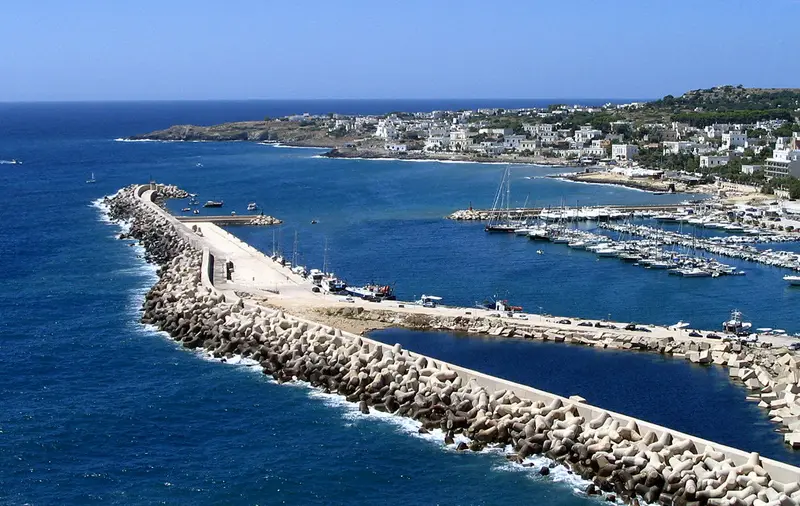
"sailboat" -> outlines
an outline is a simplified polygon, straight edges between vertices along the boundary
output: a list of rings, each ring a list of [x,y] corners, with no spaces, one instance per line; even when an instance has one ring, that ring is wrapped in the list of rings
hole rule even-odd
[[[86,183],[89,184],[96,183],[96,181],[94,173],[92,171],[90,179],[86,180]]]
[[[485,232],[491,232],[513,233],[520,226],[511,222],[510,203],[510,175],[511,177],[510,167],[506,167],[503,174],[503,177],[499,186],[494,200],[489,223],[485,227]]]

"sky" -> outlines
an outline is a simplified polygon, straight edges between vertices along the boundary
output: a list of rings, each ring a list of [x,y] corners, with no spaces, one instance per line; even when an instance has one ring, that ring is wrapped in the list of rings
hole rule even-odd
[[[653,98],[724,84],[760,87],[800,87],[800,67],[796,58],[800,0],[459,0],[226,0],[95,1],[87,0],[5,0],[0,3],[0,101],[414,98]]]

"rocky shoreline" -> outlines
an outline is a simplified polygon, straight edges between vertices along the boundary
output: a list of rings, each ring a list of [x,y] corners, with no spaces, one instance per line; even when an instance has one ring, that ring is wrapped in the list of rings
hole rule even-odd
[[[280,382],[304,381],[326,392],[340,394],[366,413],[373,409],[419,420],[423,430],[442,429],[445,443],[454,445],[457,434],[470,439],[457,445],[459,450],[479,450],[489,445],[514,449],[506,457],[525,466],[527,457],[541,453],[592,481],[585,492],[638,503],[640,498],[649,503],[678,504],[796,505],[800,499],[800,484],[773,481],[756,453],[738,464],[722,452],[709,447],[697,448],[691,439],[674,439],[668,431],[660,435],[639,426],[634,419],[624,425],[604,410],[589,418],[579,399],[555,399],[549,403],[521,398],[509,389],[495,391],[465,377],[447,364],[408,352],[397,345],[389,347],[344,334],[337,329],[298,319],[282,312],[260,307],[223,293],[203,282],[204,255],[164,217],[138,199],[132,186],[105,200],[112,220],[129,222],[130,230],[124,237],[137,239],[146,249],[146,258],[158,265],[159,279],[144,299],[142,322],[156,326],[188,349],[201,349],[217,358],[245,357],[257,361],[264,372]],[[458,328],[464,320],[437,323]],[[434,321],[405,322],[409,325],[434,325]],[[547,466],[538,471],[548,475]]]

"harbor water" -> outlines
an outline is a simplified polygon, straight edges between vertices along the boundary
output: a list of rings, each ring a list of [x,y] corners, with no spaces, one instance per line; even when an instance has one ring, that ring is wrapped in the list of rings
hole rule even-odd
[[[456,454],[431,438],[419,436],[412,424],[376,415],[362,418],[352,407],[298,385],[276,385],[248,366],[207,362],[137,323],[141,298],[155,278],[155,270],[141,260],[141,251],[115,239],[119,227],[105,222],[95,202],[123,186],[150,179],[177,184],[205,199],[225,200],[221,213],[244,213],[251,200],[286,223],[280,228],[230,228],[235,234],[267,252],[275,246],[291,257],[295,230],[303,262],[321,268],[326,244],[329,266],[350,281],[394,283],[401,299],[434,293],[449,303],[468,305],[498,293],[532,311],[657,323],[685,320],[698,327],[715,328],[737,307],[756,325],[799,331],[794,311],[800,292],[784,286],[781,270],[741,262],[747,276],[712,279],[683,279],[553,244],[535,245],[520,237],[484,234],[481,224],[449,222],[441,218],[457,208],[490,206],[503,167],[497,165],[323,159],[320,151],[250,144],[123,142],[114,139],[179,123],[210,123],[300,112],[324,113],[346,105],[339,103],[211,103],[195,104],[0,104],[0,160],[22,159],[23,165],[0,164],[7,204],[0,209],[0,254],[4,267],[0,352],[0,504],[35,504],[340,504],[498,504],[512,502],[575,505],[589,501],[573,491],[581,485],[563,472],[544,478],[510,465],[499,453]],[[614,385],[623,379],[610,373],[590,389],[585,376],[561,374],[535,361],[506,359],[526,343],[496,341],[482,344],[438,334],[424,338],[392,333],[388,338],[451,361],[559,393],[579,393],[594,403],[687,431],[686,416],[651,399],[643,404],[640,391]],[[552,360],[584,365],[596,377],[607,368],[633,367],[654,383],[669,383],[680,373],[698,405],[713,394],[738,401],[728,417],[709,418],[701,434],[792,461],[795,457],[779,446],[763,414],[743,400],[744,392],[710,369],[688,373],[671,362],[632,353],[621,358],[563,345]],[[547,179],[550,167],[513,168],[512,199],[538,206],[677,202],[687,197]],[[342,112],[379,112],[415,106],[390,103],[349,103]],[[744,419],[754,436],[736,440]],[[425,102],[419,109],[451,107]],[[537,348],[525,348],[527,354],[545,353]]]

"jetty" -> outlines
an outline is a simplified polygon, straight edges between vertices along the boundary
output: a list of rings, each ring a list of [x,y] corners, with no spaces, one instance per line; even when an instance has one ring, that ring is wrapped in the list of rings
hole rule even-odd
[[[447,216],[447,219],[459,221],[487,221],[500,216],[514,220],[523,220],[533,218],[547,217],[548,213],[553,213],[553,218],[577,220],[594,219],[606,220],[627,218],[634,215],[641,216],[654,216],[660,213],[673,213],[691,204],[673,204],[668,205],[624,205],[576,206],[531,207],[492,209],[475,209],[471,208],[456,211]]]
[[[188,224],[211,223],[220,226],[266,226],[280,224],[282,221],[271,216],[261,215],[194,215],[190,216],[180,216],[176,217],[177,221]]]
[[[688,504],[797,505],[800,500],[800,468],[591,405],[579,395],[562,397],[431,358],[344,331],[340,328],[290,313],[286,308],[321,308],[343,316],[387,318],[397,325],[442,326],[504,337],[516,336],[663,353],[698,363],[725,366],[789,429],[784,440],[793,447],[800,447],[799,393],[800,389],[800,360],[796,354],[778,345],[787,343],[776,336],[770,349],[753,348],[744,343],[686,336],[681,329],[649,326],[647,334],[621,328],[610,322],[556,320],[542,315],[515,315],[463,308],[425,307],[398,302],[349,301],[342,297],[313,292],[306,279],[210,222],[184,223],[152,202],[163,189],[147,185],[127,187],[106,201],[111,219],[130,222],[130,231],[121,238],[138,240],[145,248],[147,258],[159,265],[159,280],[144,299],[142,321],[156,326],[187,348],[221,358],[239,355],[259,363],[264,373],[281,382],[299,380],[358,404],[363,413],[375,410],[413,418],[426,430],[442,429],[445,443],[459,450],[479,450],[490,444],[512,447],[507,459],[523,464],[530,455],[541,454],[593,481],[586,490],[649,503]],[[469,440],[455,444],[455,436]]]

